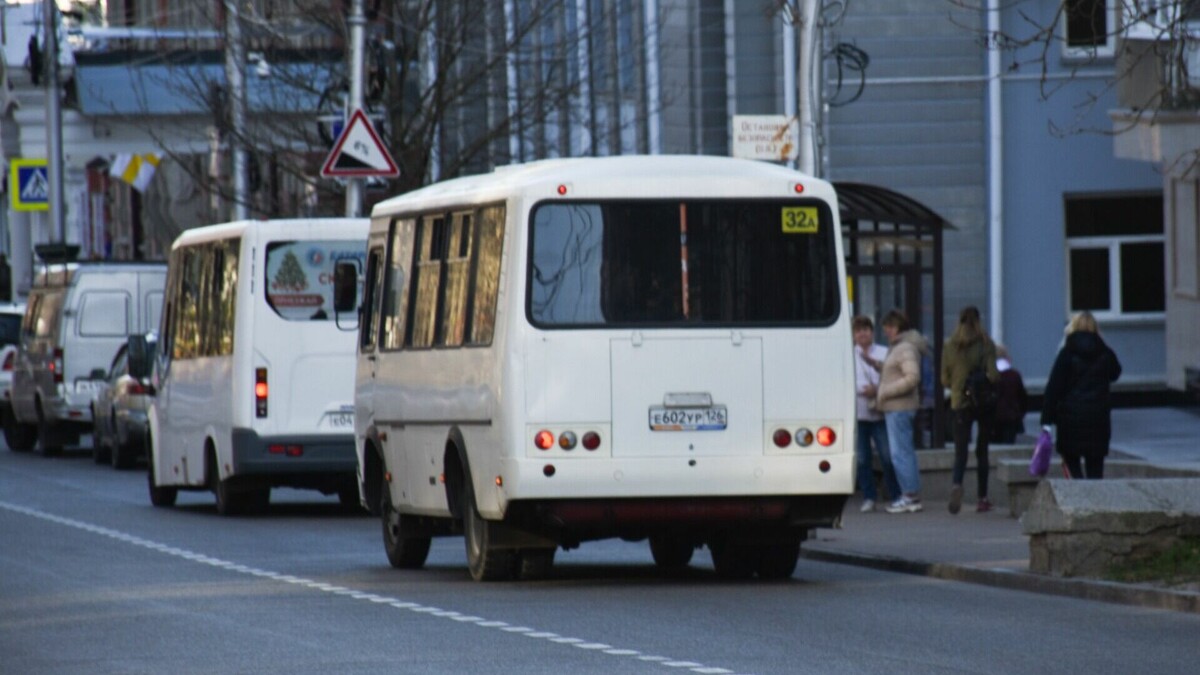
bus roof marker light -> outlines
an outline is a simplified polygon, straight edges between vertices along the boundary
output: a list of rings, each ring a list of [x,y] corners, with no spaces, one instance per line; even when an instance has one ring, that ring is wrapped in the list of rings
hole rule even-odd
[[[565,184],[558,185],[556,190],[558,195],[565,196],[568,192],[568,186]]]
[[[793,189],[796,194],[802,194],[805,190],[804,184],[799,183],[795,183]]]

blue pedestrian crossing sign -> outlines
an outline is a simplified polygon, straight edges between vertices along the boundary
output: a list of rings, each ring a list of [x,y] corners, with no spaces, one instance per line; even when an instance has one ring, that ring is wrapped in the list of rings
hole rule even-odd
[[[10,161],[9,178],[10,207],[15,211],[47,211],[49,207],[49,196],[48,163],[46,159],[14,159]]]

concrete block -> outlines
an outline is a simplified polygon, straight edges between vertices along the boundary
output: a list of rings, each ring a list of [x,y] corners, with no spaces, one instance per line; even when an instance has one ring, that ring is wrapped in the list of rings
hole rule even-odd
[[[1121,479],[1094,481],[1051,479],[1039,481],[1028,508],[1021,517],[1022,530],[1030,537],[1030,570],[1056,576],[1101,576],[1113,565],[1146,557],[1167,549],[1182,537],[1196,536],[1200,531],[1200,478],[1163,478],[1159,479]]]

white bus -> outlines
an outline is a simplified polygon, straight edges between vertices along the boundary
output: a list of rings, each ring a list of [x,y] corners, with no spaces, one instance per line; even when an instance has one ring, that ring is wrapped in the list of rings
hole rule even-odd
[[[235,222],[192,229],[179,236],[171,249],[158,352],[152,373],[153,402],[150,409],[149,493],[155,506],[173,506],[179,489],[214,491],[219,514],[261,511],[269,502],[271,487],[282,486],[317,489],[327,494],[337,493],[345,504],[358,505],[353,429],[353,373],[357,314],[335,312],[333,305],[333,272],[338,262],[361,267],[365,254],[367,219],[301,219]]]
[[[809,528],[834,525],[854,484],[854,377],[840,229],[834,192],[828,183],[774,165],[715,157],[627,156],[543,161],[436,184],[377,204],[372,214],[358,351],[355,428],[363,506],[382,515],[385,550],[392,566],[422,567],[433,535],[464,533],[470,574],[477,580],[538,576],[551,567],[555,550],[602,538],[648,539],[654,561],[663,568],[685,567],[698,547],[707,545],[722,577],[790,577]]]

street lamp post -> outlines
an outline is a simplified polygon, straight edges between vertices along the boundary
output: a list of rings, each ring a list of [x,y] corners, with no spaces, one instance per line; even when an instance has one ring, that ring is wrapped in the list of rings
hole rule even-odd
[[[347,122],[354,112],[362,109],[364,102],[363,72],[364,68],[364,34],[365,18],[363,8],[363,0],[353,0],[347,21],[350,35],[350,88],[347,115]],[[347,178],[345,213],[346,217],[357,217],[361,214],[362,204],[362,178]]]
[[[64,184],[61,97],[59,87],[57,28],[56,16],[57,8],[55,0],[44,0],[43,17],[46,109],[47,151],[48,208],[50,237],[62,244],[66,243],[63,190]]]

